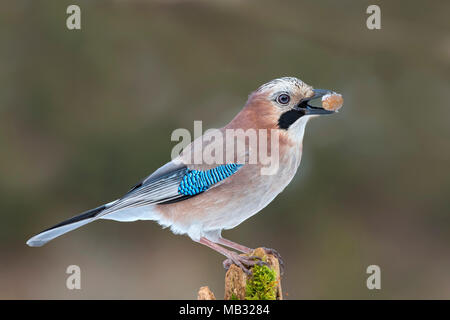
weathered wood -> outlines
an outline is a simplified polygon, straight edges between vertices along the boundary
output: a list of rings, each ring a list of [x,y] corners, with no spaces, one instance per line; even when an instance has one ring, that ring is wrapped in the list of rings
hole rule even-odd
[[[240,268],[236,265],[232,264],[226,273],[225,278],[225,291],[224,300],[243,300],[251,298],[247,296],[247,285],[252,285],[254,275],[249,276]],[[281,301],[283,297],[281,285],[280,266],[277,257],[271,254],[267,254],[263,248],[258,248],[246,256],[257,256],[267,263],[269,268],[275,272],[275,280],[270,282],[269,288],[273,288],[275,294],[272,296]],[[214,294],[210,291],[208,287],[201,287],[198,294],[198,300],[208,300],[215,299]],[[273,272],[267,269],[259,269],[260,272],[265,276],[264,272],[267,272],[267,276],[273,276]],[[256,296],[268,296],[263,292],[256,292]]]
[[[225,291],[224,300],[244,300],[245,298],[246,291],[247,275],[243,272],[241,268],[234,264],[232,264],[226,273],[225,280]]]
[[[209,288],[208,286],[204,286],[200,288],[198,293],[197,300],[216,300],[216,299],[213,293]]]

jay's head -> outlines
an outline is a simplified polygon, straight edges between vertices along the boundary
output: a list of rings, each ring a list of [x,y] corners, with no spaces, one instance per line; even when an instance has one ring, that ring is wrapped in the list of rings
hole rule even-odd
[[[315,89],[295,77],[285,77],[273,80],[263,85],[250,95],[245,109],[251,113],[256,121],[261,125],[258,126],[277,128],[288,131],[296,131],[303,128],[307,121],[312,117],[322,115],[335,113],[335,110],[326,110],[321,105],[321,98],[334,92],[329,90]],[[313,103],[320,105],[314,107]]]

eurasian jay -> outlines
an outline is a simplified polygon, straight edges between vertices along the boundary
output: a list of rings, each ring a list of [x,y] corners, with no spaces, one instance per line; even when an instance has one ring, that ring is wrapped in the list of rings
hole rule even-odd
[[[75,216],[41,232],[27,241],[28,246],[40,246],[61,235],[98,219],[109,219],[119,221],[154,220],[164,227],[169,227],[176,234],[186,234],[193,240],[213,249],[227,257],[223,264],[227,268],[233,262],[249,274],[249,267],[263,262],[255,258],[241,255],[224,247],[244,253],[251,253],[252,249],[223,238],[221,232],[235,227],[267,206],[292,180],[300,164],[302,153],[302,143],[306,124],[310,118],[320,115],[335,113],[333,109],[310,105],[311,100],[336,94],[332,91],[315,89],[295,77],[285,77],[270,81],[251,93],[244,107],[231,122],[221,129],[211,130],[191,143],[171,161],[160,168],[137,184],[121,198]],[[263,154],[270,157],[270,162],[263,158]],[[278,254],[272,249],[266,249],[270,253]]]

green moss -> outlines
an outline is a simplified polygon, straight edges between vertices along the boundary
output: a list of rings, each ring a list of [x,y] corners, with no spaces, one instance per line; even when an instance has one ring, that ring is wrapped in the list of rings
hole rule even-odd
[[[231,300],[239,300],[238,297],[234,294],[236,293],[232,293],[230,301]]]
[[[246,289],[246,300],[276,300],[277,283],[277,279],[276,272],[270,268],[264,265],[260,266],[257,265],[253,267],[252,272],[253,273],[252,277],[247,280]]]

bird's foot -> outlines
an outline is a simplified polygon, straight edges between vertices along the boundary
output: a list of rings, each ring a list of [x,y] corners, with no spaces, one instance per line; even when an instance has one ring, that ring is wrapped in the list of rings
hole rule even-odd
[[[280,274],[283,275],[284,273],[284,263],[282,259],[280,254],[274,249],[270,248],[262,247],[266,253],[266,254],[270,254],[274,256],[278,259],[280,268]]]
[[[252,273],[250,269],[254,266],[257,265],[261,266],[264,265],[268,265],[267,263],[263,261],[260,257],[256,256],[251,256],[239,255],[238,253],[234,252],[230,252],[230,257],[229,255],[228,259],[224,260],[223,265],[226,270],[228,270],[232,264],[235,264],[243,270],[246,274],[250,276]]]

